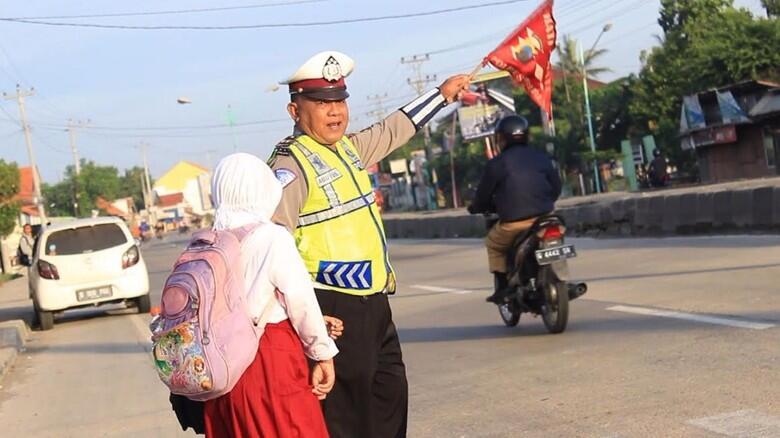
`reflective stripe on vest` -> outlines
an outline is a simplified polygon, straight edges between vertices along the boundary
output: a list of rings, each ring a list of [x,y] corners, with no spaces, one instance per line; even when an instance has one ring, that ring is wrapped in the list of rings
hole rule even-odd
[[[367,207],[375,203],[375,196],[372,192],[371,194],[354,199],[345,203],[321,212],[306,215],[299,217],[298,226],[303,227],[326,221],[352,212],[361,208]]]

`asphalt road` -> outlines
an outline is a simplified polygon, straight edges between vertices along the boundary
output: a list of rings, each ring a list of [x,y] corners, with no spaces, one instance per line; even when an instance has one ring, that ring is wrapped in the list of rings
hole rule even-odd
[[[483,302],[491,282],[479,240],[394,241],[390,250],[399,275],[399,293],[391,299],[404,350],[410,383],[410,437],[780,437],[780,294],[776,281],[780,276],[780,236],[728,237],[606,240],[572,239],[581,255],[571,262],[572,277],[589,282],[589,294],[572,303],[569,329],[562,335],[548,335],[540,319],[524,315],[518,328],[504,328],[495,307]],[[0,435],[12,437],[183,437],[168,406],[164,387],[157,381],[148,356],[147,318],[125,311],[88,310],[60,317],[53,331],[37,332],[15,370],[3,380],[0,392]],[[181,244],[155,242],[143,249],[154,289],[153,302],[159,301],[159,289]]]

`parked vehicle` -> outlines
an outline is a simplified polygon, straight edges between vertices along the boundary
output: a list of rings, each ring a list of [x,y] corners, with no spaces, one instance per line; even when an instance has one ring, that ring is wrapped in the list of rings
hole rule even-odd
[[[29,292],[34,305],[35,317],[42,330],[52,329],[54,322],[54,314],[65,310],[111,303],[128,303],[137,306],[139,313],[148,313],[150,309],[149,282],[147,269],[138,245],[123,221],[113,217],[80,219],[50,226],[44,229],[36,241],[29,280]]]
[[[564,244],[565,226],[563,219],[556,215],[546,215],[539,218],[527,232],[520,235],[507,255],[509,293],[504,303],[498,305],[500,315],[506,326],[514,327],[518,324],[522,313],[530,313],[541,316],[544,324],[550,333],[561,333],[566,329],[569,313],[569,301],[577,298],[587,292],[586,283],[569,283],[567,259],[577,257],[574,245]],[[487,222],[489,227],[493,226],[497,218],[489,215]]]

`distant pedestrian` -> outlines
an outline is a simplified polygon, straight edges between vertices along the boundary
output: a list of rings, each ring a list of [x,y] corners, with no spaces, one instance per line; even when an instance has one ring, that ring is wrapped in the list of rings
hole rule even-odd
[[[32,226],[26,223],[23,227],[23,233],[19,243],[19,246],[17,252],[17,257],[20,264],[28,267],[32,265],[34,243],[35,241],[32,230]]]
[[[281,199],[282,187],[268,166],[257,157],[246,154],[233,154],[223,159],[216,168],[212,182],[212,191],[216,207],[214,229],[219,230],[232,229],[254,224],[261,224],[243,240],[241,248],[242,259],[235,262],[242,264],[249,308],[253,319],[259,319],[270,300],[274,302],[256,357],[229,394],[206,402],[204,407],[206,436],[218,438],[289,437],[327,437],[328,433],[318,399],[324,399],[335,383],[333,359],[338,350],[326,327],[307,271],[297,251],[294,240],[284,227],[272,223],[270,219]],[[310,375],[306,356],[315,363]]]

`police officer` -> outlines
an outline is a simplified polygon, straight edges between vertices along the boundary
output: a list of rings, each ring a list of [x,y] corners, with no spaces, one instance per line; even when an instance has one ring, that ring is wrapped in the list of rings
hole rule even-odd
[[[472,204],[468,208],[470,213],[496,212],[499,216],[499,221],[489,231],[485,242],[487,247],[489,268],[495,278],[495,292],[486,300],[500,305],[505,295],[502,293],[508,284],[506,254],[519,234],[529,229],[538,217],[552,211],[561,191],[561,180],[550,158],[543,152],[529,147],[529,124],[525,118],[514,114],[501,119],[496,127],[495,133],[498,145],[502,152],[487,163]]]
[[[300,253],[313,279],[318,300],[323,312],[344,321],[344,334],[336,341],[340,352],[335,361],[337,383],[322,405],[330,434],[334,437],[363,438],[402,437],[406,435],[408,396],[407,381],[398,336],[393,322],[387,295],[396,292],[395,274],[389,260],[382,222],[366,168],[376,163],[409,140],[446,104],[453,101],[470,80],[465,74],[449,78],[441,86],[422,95],[378,123],[356,134],[345,134],[349,118],[345,78],[353,71],[354,62],[347,55],[327,50],[312,57],[281,84],[288,85],[291,101],[286,109],[295,124],[294,133],[276,146],[269,163],[285,189],[275,219],[293,232]]]

